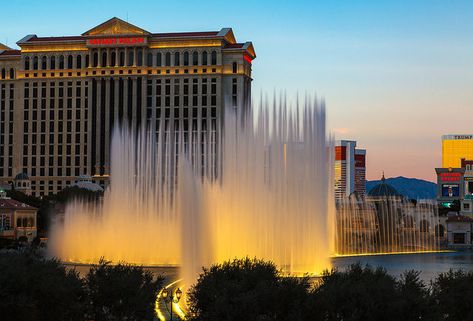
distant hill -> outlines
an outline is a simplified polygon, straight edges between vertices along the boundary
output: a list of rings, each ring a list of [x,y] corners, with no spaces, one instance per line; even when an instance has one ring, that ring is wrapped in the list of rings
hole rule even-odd
[[[419,179],[411,178],[401,177],[390,178],[386,178],[386,182],[393,187],[400,193],[406,197],[410,199],[435,199],[437,191],[437,184],[427,181]],[[376,185],[380,183],[380,180],[376,180],[374,181],[366,181],[366,187],[367,193]]]

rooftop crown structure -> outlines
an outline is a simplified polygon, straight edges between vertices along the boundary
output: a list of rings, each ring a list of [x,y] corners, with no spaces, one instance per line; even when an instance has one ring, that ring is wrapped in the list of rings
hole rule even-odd
[[[70,185],[81,175],[89,175],[102,186],[106,185],[110,174],[110,145],[113,129],[118,123],[135,129],[147,125],[158,133],[166,131],[171,133],[178,129],[185,133],[195,133],[196,139],[212,133],[216,137],[222,125],[225,106],[248,109],[251,96],[251,65],[256,56],[252,42],[238,43],[231,28],[224,28],[218,31],[162,33],[153,33],[117,18],[113,18],[78,36],[44,37],[29,35],[18,41],[19,51],[0,46],[0,178],[12,181],[16,173],[23,172],[30,176],[32,195],[48,195]]]

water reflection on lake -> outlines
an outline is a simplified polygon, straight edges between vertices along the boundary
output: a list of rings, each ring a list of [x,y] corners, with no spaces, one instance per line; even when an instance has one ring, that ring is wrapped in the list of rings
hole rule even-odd
[[[407,254],[368,256],[344,257],[332,258],[332,265],[342,270],[347,268],[350,264],[358,262],[364,265],[368,264],[374,267],[380,266],[385,268],[389,274],[397,277],[407,270],[417,270],[421,272],[421,277],[424,281],[428,282],[436,277],[439,273],[446,272],[450,269],[454,269],[473,270],[473,252],[446,252],[442,253],[429,253]]]
[[[429,253],[407,254],[385,255],[361,256],[332,258],[332,262],[333,266],[342,270],[347,268],[351,264],[359,262],[363,265],[369,264],[373,267],[381,266],[386,269],[388,273],[396,277],[400,276],[405,270],[417,270],[421,272],[421,278],[428,283],[428,282],[436,277],[439,273],[446,272],[450,269],[454,269],[473,270],[473,252],[445,252],[443,253]],[[145,269],[150,271],[155,275],[162,274],[165,278],[164,285],[179,279],[179,267],[146,267]],[[66,266],[70,268],[75,268],[81,276],[85,276],[90,269],[90,265],[81,265],[67,264]]]

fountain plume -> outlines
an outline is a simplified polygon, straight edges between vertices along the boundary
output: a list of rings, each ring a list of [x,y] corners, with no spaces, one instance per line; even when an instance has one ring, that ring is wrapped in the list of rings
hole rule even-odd
[[[78,201],[68,204],[63,222],[56,222],[51,235],[51,252],[65,261],[93,263],[103,257],[114,262],[123,261],[145,265],[182,265],[183,277],[192,283],[203,265],[235,258],[249,256],[272,261],[289,273],[319,273],[330,266],[328,214],[331,204],[329,193],[329,158],[327,152],[324,105],[307,99],[301,107],[299,101],[292,110],[284,99],[274,97],[272,104],[262,101],[257,116],[242,107],[225,109],[223,130],[187,131],[181,126],[179,130],[171,130],[160,124],[161,132],[152,128],[132,129],[116,126],[112,138],[111,184],[105,193],[102,205],[93,205]]]

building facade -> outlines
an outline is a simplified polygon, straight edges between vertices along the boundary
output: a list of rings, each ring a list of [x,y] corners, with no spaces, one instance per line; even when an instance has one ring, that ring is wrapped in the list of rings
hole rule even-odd
[[[461,159],[473,159],[473,135],[442,135],[442,168],[461,168]]]
[[[222,125],[225,107],[249,108],[251,97],[251,62],[256,57],[252,42],[238,43],[231,29],[225,28],[219,31],[172,33],[151,33],[117,18],[113,18],[79,36],[49,37],[27,36],[18,42],[20,50],[0,49],[0,177],[11,182],[17,173],[25,173],[30,177],[32,194],[38,196],[54,193],[71,184],[81,175],[88,175],[102,186],[106,186],[110,173],[110,146],[112,130],[119,123],[136,129],[145,124],[158,133],[180,131],[185,135],[194,135],[217,135]]]
[[[360,197],[364,199],[366,192],[366,150],[356,148],[356,141],[342,140],[335,142],[334,173],[335,184],[334,188],[336,201],[347,198],[354,192]]]
[[[5,191],[0,190],[0,238],[15,239],[26,238],[30,243],[37,235],[37,209],[30,206],[7,197]]]

